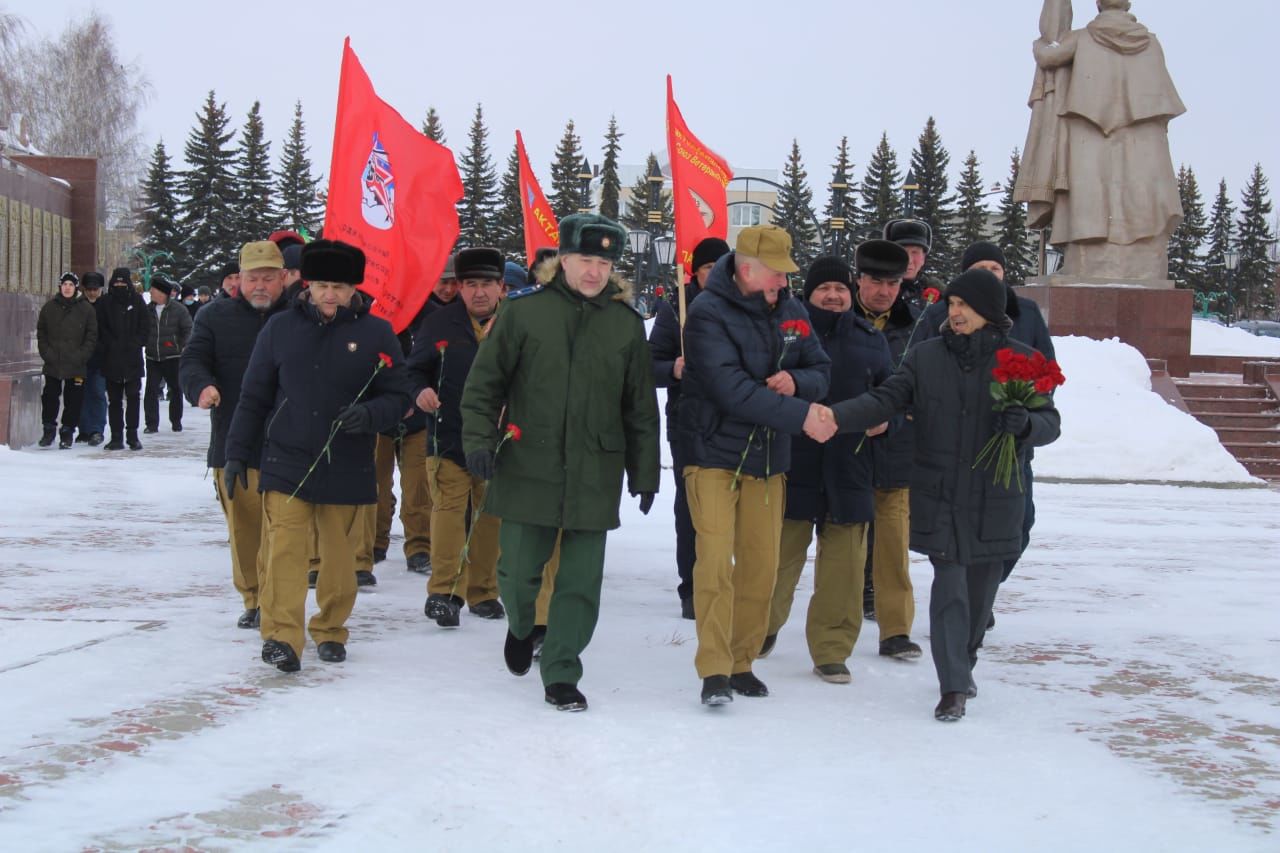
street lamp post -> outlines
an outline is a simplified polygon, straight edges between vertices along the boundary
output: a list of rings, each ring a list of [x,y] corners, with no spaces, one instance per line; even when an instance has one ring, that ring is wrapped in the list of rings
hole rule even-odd
[[[1227,288],[1233,308],[1232,317],[1233,323],[1236,318],[1234,308],[1235,303],[1234,278],[1235,272],[1239,265],[1240,255],[1239,249],[1234,247],[1224,250],[1224,263],[1227,273]],[[1247,295],[1247,309],[1250,317],[1252,313],[1252,287]]]
[[[842,163],[830,186],[832,194],[832,216],[828,224],[829,231],[833,233],[833,252],[838,257],[844,258],[844,240],[846,228],[846,221],[844,215],[845,196],[848,189],[848,180]]]
[[[644,260],[648,253],[651,239],[651,235],[647,230],[639,229],[632,229],[627,233],[628,246],[633,258],[637,291],[637,296],[645,293],[642,273]]]
[[[674,262],[676,250],[674,237],[669,234],[665,234],[653,240],[651,244],[658,267],[658,282],[665,287],[667,283],[667,276]]]
[[[589,213],[591,210],[591,193],[590,186],[593,175],[588,159],[584,157],[578,173],[576,177],[579,179],[581,188],[581,199],[580,206],[578,210],[579,213]]]
[[[915,217],[915,207],[916,195],[919,189],[919,186],[913,171],[909,169],[902,187],[904,199],[904,215],[909,218]]]

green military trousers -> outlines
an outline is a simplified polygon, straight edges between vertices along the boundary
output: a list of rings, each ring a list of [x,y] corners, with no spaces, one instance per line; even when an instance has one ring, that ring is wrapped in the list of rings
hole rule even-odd
[[[544,685],[559,683],[577,684],[582,676],[581,654],[590,642],[598,617],[607,531],[573,531],[503,520],[500,535],[500,555],[497,568],[499,590],[506,609],[510,632],[517,638],[528,637],[535,623],[536,604],[543,581],[543,571],[560,537],[560,566],[556,574],[547,617],[547,630],[540,658],[540,671]]]

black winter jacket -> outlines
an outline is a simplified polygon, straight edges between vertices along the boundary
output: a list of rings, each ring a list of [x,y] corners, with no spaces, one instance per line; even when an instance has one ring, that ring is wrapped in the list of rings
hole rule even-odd
[[[656,388],[667,388],[665,412],[667,440],[674,445],[676,441],[678,405],[681,391],[681,381],[673,376],[674,363],[681,354],[681,331],[676,308],[666,299],[658,299],[656,308],[655,319],[648,340],[653,365]],[[686,287],[686,311],[691,305],[693,299],[703,290],[692,280]]]
[[[1015,478],[1008,489],[994,482],[993,470],[973,467],[977,456],[994,432],[990,383],[997,350],[1006,346],[1026,355],[1033,350],[990,325],[971,335],[958,335],[945,328],[943,336],[911,348],[902,366],[883,384],[863,396],[833,406],[841,433],[859,432],[909,409],[914,412],[915,454],[910,491],[910,546],[917,552],[966,565],[1015,558],[1020,554],[1025,501]],[[1031,411],[1028,433],[1018,439],[1017,448],[1022,458],[1030,447],[1048,445],[1060,435],[1060,417],[1051,400],[1042,408]]]
[[[88,364],[96,349],[98,338],[98,324],[94,306],[77,294],[70,299],[65,298],[59,293],[43,305],[37,319],[37,341],[39,353],[44,363],[42,372],[46,376],[58,379],[82,378],[86,376]]]
[[[257,310],[241,296],[210,301],[198,313],[190,340],[181,357],[179,375],[182,392],[191,405],[197,406],[201,390],[211,385],[219,389],[220,403],[210,411],[211,432],[206,464],[213,469],[225,467],[227,438],[240,395],[242,382],[257,338],[271,317],[287,309],[288,301],[283,297],[265,311]],[[261,444],[251,448],[245,461],[248,468],[260,468]]]
[[[427,446],[427,456],[439,455],[465,468],[465,455],[462,442],[462,420],[461,399],[468,375],[479,348],[465,304],[460,298],[431,312],[423,321],[415,335],[414,347],[408,361],[409,380],[415,396],[429,386],[439,394],[441,404],[436,413],[426,415],[431,432]],[[438,347],[439,342],[448,342],[442,355]]]
[[[910,484],[912,459],[914,454],[914,434],[910,413],[902,418],[898,428],[868,441],[871,448],[873,461],[873,482],[876,489],[892,489],[905,488]],[[921,312],[914,302],[900,295],[891,308],[883,333],[890,350],[894,369],[900,365],[910,342],[918,332],[917,322]],[[855,303],[855,311],[865,315],[864,309]]]
[[[742,460],[742,474],[764,477],[787,472],[791,464],[791,435],[801,433],[810,402],[823,399],[828,392],[830,361],[813,335],[795,338],[784,346],[783,321],[809,319],[803,303],[783,288],[774,307],[769,305],[761,294],[741,295],[733,276],[735,252],[719,258],[702,293],[688,311],[685,333],[685,365],[678,413],[680,454],[687,465],[736,471]],[[790,373],[797,389],[794,397],[778,394],[764,386],[767,378],[782,369]]]
[[[873,472],[871,438],[861,445],[864,433],[845,433],[822,445],[802,434],[793,439],[791,469],[787,481],[786,518],[821,523],[828,520],[837,524],[864,523],[874,519]],[[841,313],[830,312],[810,304],[807,308],[816,334],[831,362],[830,389],[825,402],[833,403],[857,397],[887,379],[892,373],[891,355],[885,337],[853,310]],[[891,422],[891,431],[899,425]]]
[[[101,371],[106,380],[113,382],[127,382],[140,379],[143,374],[143,349],[146,345],[149,327],[146,302],[132,288],[114,285],[98,301],[104,304],[99,316],[99,337],[101,344]]]
[[[306,292],[284,311],[270,319],[256,341],[244,379],[227,442],[227,458],[249,463],[262,445],[260,490],[292,494],[311,503],[352,505],[377,503],[377,488],[374,462],[375,434],[335,433],[328,454],[321,455],[338,413],[358,401],[371,412],[374,432],[394,428],[412,404],[398,343],[389,323],[368,313],[369,300],[358,292],[349,308],[341,308],[333,320],[325,323]],[[381,353],[393,358],[393,367],[376,369]]]
[[[168,360],[180,357],[192,334],[193,322],[190,311],[179,301],[171,298],[162,306],[158,306],[153,303],[149,304],[146,311],[149,323],[148,337],[145,349],[146,359],[153,361]]]

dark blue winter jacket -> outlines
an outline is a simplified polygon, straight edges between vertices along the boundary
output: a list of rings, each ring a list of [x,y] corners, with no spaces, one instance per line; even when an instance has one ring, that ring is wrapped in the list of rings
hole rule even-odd
[[[871,439],[863,440],[863,434],[845,433],[821,445],[804,435],[796,436],[792,446],[792,465],[787,481],[786,518],[821,523],[825,521],[841,524],[870,522],[874,518],[873,475]],[[824,402],[833,403],[857,397],[887,379],[893,367],[889,348],[884,336],[853,310],[837,314],[809,304],[807,308],[816,335],[831,360],[830,390]],[[900,428],[900,418],[889,429]]]
[[[668,389],[665,409],[667,441],[675,445],[677,428],[676,417],[681,390],[681,380],[674,377],[673,372],[675,361],[682,354],[681,343],[681,331],[677,311],[667,299],[658,299],[654,322],[648,340],[654,371],[655,387]],[[703,290],[692,280],[686,287],[686,311],[694,299]]]
[[[466,465],[462,442],[462,419],[461,400],[466,381],[479,347],[466,306],[460,298],[436,309],[425,317],[416,334],[413,350],[408,361],[409,380],[415,396],[427,387],[435,389],[442,403],[434,415],[426,415],[430,429],[427,451],[428,456],[440,455],[462,467]],[[448,343],[442,354],[437,345],[441,340]]]
[[[243,382],[227,442],[227,459],[250,463],[255,448],[262,442],[260,490],[290,494],[306,479],[296,496],[308,502],[326,504],[374,504],[378,498],[374,464],[375,432],[394,428],[412,404],[400,347],[389,323],[368,313],[368,298],[357,292],[349,308],[340,308],[332,321],[325,323],[307,293],[269,321],[257,339]],[[320,456],[338,413],[358,401],[372,414],[372,432],[357,434],[337,431],[327,454]],[[393,366],[376,370],[381,352],[393,358]],[[307,471],[319,456],[319,461],[308,477]]]
[[[914,445],[913,423],[909,412],[901,421],[898,428],[868,441],[872,451],[874,472],[873,481],[876,489],[891,489],[906,488],[910,484]],[[895,368],[901,364],[914,330],[918,334],[917,320],[921,312],[908,297],[900,296],[891,307],[883,332]],[[855,302],[854,310],[868,319],[871,314]]]
[[[815,337],[789,334],[784,345],[783,321],[809,319],[804,305],[784,288],[773,307],[758,293],[744,297],[733,278],[735,252],[718,259],[702,293],[689,308],[685,328],[685,363],[678,414],[681,457],[687,465],[736,471],[741,461],[742,474],[763,477],[787,472],[791,464],[790,435],[801,433],[811,401],[822,400],[828,392],[830,361]],[[790,373],[796,387],[795,396],[781,395],[764,386],[767,378],[782,369]]]

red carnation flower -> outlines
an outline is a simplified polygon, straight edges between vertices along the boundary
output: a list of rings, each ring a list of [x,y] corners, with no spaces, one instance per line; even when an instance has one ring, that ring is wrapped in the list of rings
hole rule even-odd
[[[439,340],[435,343],[435,348],[442,353],[447,349],[448,345],[448,341],[443,339]]]
[[[378,358],[382,366],[389,368],[393,366],[393,359],[387,354],[383,352],[378,352]]]
[[[664,288],[660,286],[655,288],[655,296],[660,298],[664,296],[665,292]]]
[[[922,298],[924,302],[931,305],[939,301],[941,294],[939,290],[930,286],[924,290],[922,294]]]
[[[507,425],[506,436],[512,440],[517,441],[521,440],[522,435],[522,431],[514,422]]]

